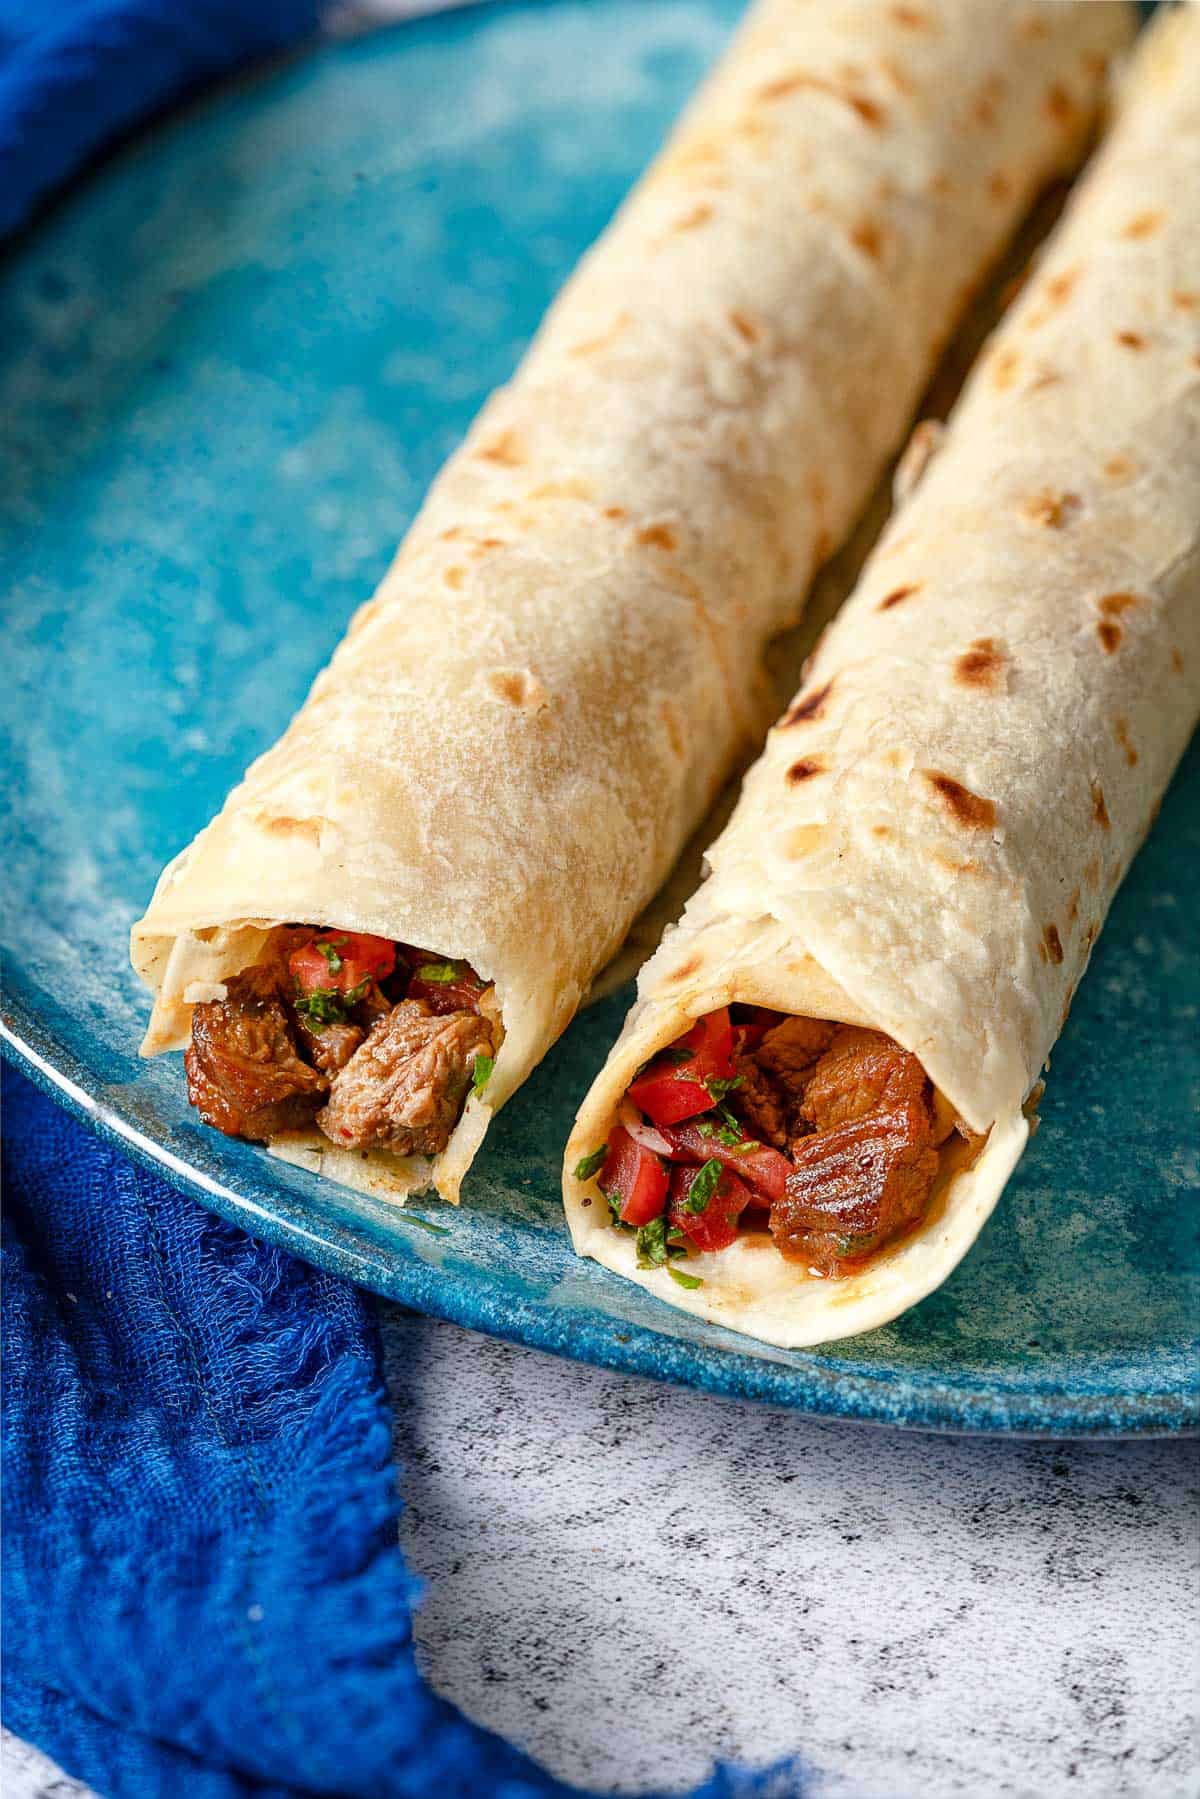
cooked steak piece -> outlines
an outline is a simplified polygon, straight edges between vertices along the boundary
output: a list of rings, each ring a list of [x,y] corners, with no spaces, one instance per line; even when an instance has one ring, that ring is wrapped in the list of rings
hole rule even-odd
[[[806,1086],[802,1109],[805,1122],[816,1131],[825,1131],[881,1110],[889,1111],[909,1100],[920,1098],[932,1104],[932,1087],[919,1060],[881,1032],[855,1027],[840,1027]]]
[[[762,1071],[753,1053],[747,1052],[735,1057],[735,1071],[740,1085],[729,1095],[729,1103],[749,1134],[758,1140],[780,1149],[786,1148],[789,1136],[787,1107],[782,1094],[774,1081]]]
[[[460,1113],[476,1054],[491,1054],[494,1042],[488,1022],[473,1011],[434,1014],[422,1000],[404,1000],[375,1024],[365,1041],[334,1080],[330,1103],[317,1119],[321,1130],[338,1146],[352,1148],[384,1147],[398,1154],[437,1155],[444,1149]]]
[[[366,1030],[351,1022],[316,1025],[301,1015],[294,1013],[297,1039],[307,1058],[323,1073],[331,1077],[341,1070],[364,1041]]]
[[[240,973],[226,982],[226,998],[194,1007],[191,1044],[185,1055],[188,1097],[206,1123],[229,1135],[265,1142],[278,1131],[308,1125],[330,1086],[326,1077],[301,1059],[281,989],[280,964],[272,963]]]
[[[770,1226],[781,1253],[827,1274],[844,1272],[843,1265],[871,1254],[923,1217],[937,1170],[932,1087],[919,1060],[880,1032],[852,1027],[831,1028],[828,1048],[805,1079],[797,1134],[790,1147],[795,1171],[787,1178],[785,1194],[772,1208]]]
[[[765,1033],[756,1053],[759,1065],[784,1091],[793,1108],[799,1105],[816,1064],[829,1048],[836,1028],[824,1021],[801,1017],[790,1017]]]

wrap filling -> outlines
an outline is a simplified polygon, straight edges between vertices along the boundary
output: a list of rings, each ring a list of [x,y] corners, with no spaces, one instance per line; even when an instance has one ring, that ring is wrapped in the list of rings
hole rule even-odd
[[[879,1031],[739,1005],[709,1014],[641,1069],[628,1089],[609,1138],[575,1167],[576,1179],[594,1181],[611,1211],[614,1228],[635,1232],[640,1266],[665,1266],[682,1285],[700,1284],[685,1271],[688,1255],[726,1250],[744,1233],[768,1231],[780,1254],[820,1277],[844,1277],[914,1230],[928,1215],[945,1145],[958,1122],[915,1056]]]
[[[190,1045],[185,1056],[189,1099],[206,1122],[228,1135],[260,1141],[315,1124],[337,1147],[435,1157],[444,1150],[471,1090],[484,1090],[503,1034],[493,989],[469,965],[371,935],[288,925],[275,932],[262,960],[223,983],[226,995],[194,1006]]]

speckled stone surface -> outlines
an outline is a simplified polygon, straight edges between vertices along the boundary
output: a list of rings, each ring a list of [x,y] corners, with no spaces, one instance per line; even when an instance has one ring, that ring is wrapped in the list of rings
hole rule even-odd
[[[1191,1799],[1200,1789],[1195,1668],[1200,1664],[1200,1457],[1192,1443],[1059,1444],[954,1439],[828,1422],[669,1388],[472,1334],[452,1325],[393,1312],[385,1329],[406,1500],[402,1544],[430,1589],[417,1626],[426,1671],[436,1689],[566,1778],[605,1792],[693,1784],[714,1757],[762,1765],[798,1750],[807,1766],[804,1793],[827,1799],[1050,1799],[1062,1795]],[[11,1738],[3,1761],[5,1799],[81,1799],[84,1790]]]

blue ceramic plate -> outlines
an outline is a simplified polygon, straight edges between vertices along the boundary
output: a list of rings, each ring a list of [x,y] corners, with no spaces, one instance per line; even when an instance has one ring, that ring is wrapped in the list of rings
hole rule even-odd
[[[147,1001],[126,964],[126,937],[164,861],[207,820],[251,756],[275,738],[388,560],[431,478],[489,389],[507,376],[547,302],[648,157],[732,21],[729,0],[569,0],[488,7],[322,50],[194,111],[120,156],[22,246],[0,295],[0,508],[11,651],[2,688],[13,803],[5,829],[8,1028],[21,1056],[89,1120],[248,1229],[414,1307],[572,1356],[817,1412],[941,1429],[1106,1434],[1185,1431],[1198,1421],[1195,1344],[1200,835],[1200,757],[1192,754],[1118,902],[1057,1052],[1039,1136],[983,1239],[942,1291],[889,1328],[821,1353],[777,1352],[689,1319],[571,1253],[558,1199],[559,1153],[577,1102],[617,1031],[627,993],[585,1014],[495,1126],[459,1212],[430,1202],[417,1218],[335,1188],[199,1126],[185,1103],[179,1059],[137,1060]]]

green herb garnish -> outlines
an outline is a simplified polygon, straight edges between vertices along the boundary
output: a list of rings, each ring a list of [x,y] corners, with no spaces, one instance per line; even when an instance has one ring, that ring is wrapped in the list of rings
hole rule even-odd
[[[416,969],[416,978],[422,981],[435,984],[451,984],[460,979],[462,972],[462,963],[453,961],[446,961],[423,964]]]
[[[636,1240],[637,1264],[639,1268],[649,1268],[665,1266],[670,1258],[686,1255],[686,1250],[673,1244],[668,1235],[667,1219],[664,1214],[637,1230]]]
[[[711,1076],[706,1078],[704,1084],[715,1104],[724,1099],[728,1093],[742,1086],[742,1076],[735,1076],[729,1079]]]
[[[577,1164],[574,1171],[574,1178],[580,1181],[585,1181],[592,1178],[602,1166],[608,1153],[608,1145],[606,1141],[598,1148],[581,1159]]]
[[[703,1279],[686,1273],[676,1267],[669,1267],[668,1272],[671,1278],[681,1287],[691,1290],[701,1287],[704,1283]]]
[[[676,1067],[689,1063],[694,1059],[695,1052],[680,1046],[671,1046],[660,1052],[658,1058]]]
[[[481,1095],[491,1077],[494,1067],[494,1058],[483,1054],[477,1054],[473,1065],[472,1078],[473,1093],[477,1097]]]
[[[693,1178],[686,1203],[687,1209],[692,1213],[701,1214],[706,1211],[711,1200],[718,1190],[723,1172],[722,1163],[714,1157],[704,1163]]]
[[[602,1190],[602,1194],[610,1210],[613,1225],[619,1228],[627,1230],[631,1228],[622,1219],[620,1215],[624,1201],[622,1195],[617,1192],[606,1192]]]
[[[294,1000],[295,1010],[304,1018],[311,1029],[320,1030],[331,1024],[345,1023],[348,996],[344,996],[337,991],[317,988],[308,993],[298,992]]]
[[[326,960],[332,973],[337,974],[343,965],[342,960],[333,942],[329,941],[322,941],[315,944],[316,949]]]

